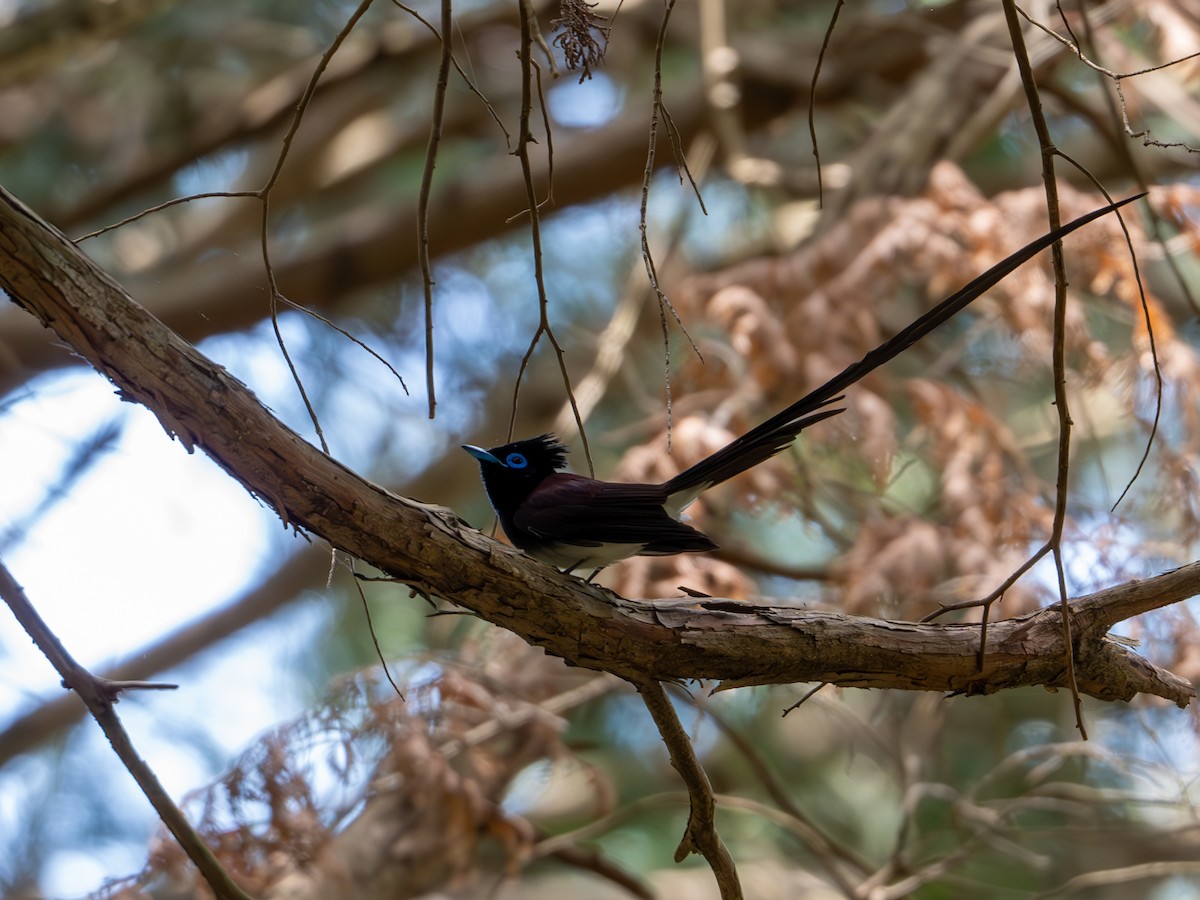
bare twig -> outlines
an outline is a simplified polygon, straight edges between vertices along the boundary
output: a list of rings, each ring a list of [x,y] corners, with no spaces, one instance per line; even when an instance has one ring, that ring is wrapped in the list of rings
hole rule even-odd
[[[290,125],[282,140],[274,167],[263,187],[257,192],[262,204],[260,248],[270,290],[270,318],[276,340],[306,409],[322,447],[328,453],[329,448],[318,417],[287,347],[278,323],[278,304],[283,297],[271,261],[269,244],[270,196],[281,174],[295,136],[298,131],[321,77],[332,59],[355,26],[369,8],[373,0],[362,0],[338,32],[315,67],[308,84],[298,103]]]
[[[521,45],[519,51],[522,75],[520,124],[515,153],[520,161],[526,191],[527,211],[530,218],[530,233],[539,308],[539,322],[528,347],[522,358],[515,381],[508,437],[513,435],[522,379],[541,337],[545,335],[553,349],[579,432],[589,471],[594,471],[590,447],[573,391],[564,353],[551,326],[549,318],[549,303],[544,277],[539,208],[529,147],[534,141],[531,129],[531,118],[533,106],[534,62],[532,58],[535,25],[532,20],[535,14],[528,0],[519,0],[521,28]]]
[[[560,847],[549,854],[565,865],[594,874],[629,892],[632,896],[646,900],[656,900],[659,896],[648,882],[622,867],[599,851],[589,848],[568,845]]]
[[[76,693],[87,707],[105,734],[117,755],[155,809],[161,819],[218,897],[230,900],[251,900],[232,879],[171,799],[153,771],[139,756],[113,709],[121,691],[131,689],[169,689],[175,686],[134,681],[115,682],[96,677],[76,662],[31,604],[20,586],[4,564],[0,560],[0,595],[28,634],[62,677],[64,686]]]
[[[355,578],[353,582],[363,609],[369,634],[382,671],[387,680],[399,698],[404,701],[405,696],[392,674],[382,650],[371,614],[370,605],[359,579]]]
[[[418,254],[423,284],[426,384],[429,419],[435,418],[436,398],[434,375],[433,279],[429,237],[429,208],[435,167],[441,138],[452,53],[450,36],[453,23],[451,0],[441,0],[440,55],[434,94],[429,138],[425,156],[418,200]]]
[[[1067,282],[1061,240],[1051,247],[1052,263],[1055,279],[1055,296],[1052,361],[1055,401],[1059,427],[1055,509],[1049,542],[1055,564],[1060,599],[1065,611],[1068,595],[1062,552],[1062,542],[1069,492],[1071,420],[1066,380],[1066,332]],[[1043,180],[1047,198],[1049,225],[1051,229],[1059,227],[1061,221],[1054,161],[1056,150],[1042,111],[1040,98],[1026,48],[1014,0],[1002,0],[1005,18],[1034,127],[1041,151]],[[1062,616],[1063,639],[1067,677],[1075,709],[1077,726],[1083,739],[1087,740],[1087,731],[1083,721],[1081,700],[1076,683],[1069,614]]]
[[[399,371],[386,359],[362,340],[357,337],[328,317],[312,309],[296,303],[282,294],[278,300],[294,309],[320,322],[341,335],[351,342],[359,347],[387,369],[400,384],[406,395],[409,393],[408,387]]]
[[[75,242],[81,242],[107,233],[139,220],[149,215],[177,205],[188,203],[195,200],[213,198],[252,198],[261,199],[261,192],[256,190],[251,191],[205,192],[197,193],[175,198],[139,211],[116,222],[77,237]]]
[[[818,205],[823,206],[824,197],[823,188],[823,180],[818,140],[815,123],[816,89],[826,52],[829,46],[840,12],[845,4],[845,0],[836,0],[835,6],[823,37],[811,80],[809,92],[808,121],[812,150],[816,163]]]
[[[982,608],[980,644],[976,655],[978,668],[982,671],[987,645],[987,630],[992,605],[996,602],[1027,572],[1051,550],[1051,544],[1047,543],[1042,546],[1020,565],[995,589],[983,598],[942,605],[937,609],[920,619],[922,623],[931,622],[947,612],[978,607]]]
[[[648,137],[646,163],[642,182],[639,225],[642,255],[648,280],[658,299],[664,358],[663,371],[667,428],[667,448],[670,453],[673,403],[670,374],[670,337],[667,316],[668,310],[698,356],[702,358],[699,349],[688,333],[672,303],[660,286],[648,236],[648,210],[651,181],[655,167],[660,112],[666,117],[662,86],[662,58],[665,46],[667,28],[674,5],[674,0],[666,0],[662,18],[656,40],[652,111]]]
[[[456,71],[466,85],[469,91],[479,99],[493,121],[504,134],[506,145],[511,145],[511,136],[495,108],[483,93],[476,83],[463,68],[455,55],[451,54],[451,61]],[[397,0],[390,0],[394,5],[420,22],[433,36],[440,44],[442,39],[438,29],[416,10]],[[461,18],[457,24],[461,34],[462,24]]]
[[[1128,493],[1139,476],[1148,460],[1161,420],[1164,387],[1153,320],[1149,308],[1138,259],[1123,217],[1118,213],[1118,219],[1124,233],[1136,282],[1152,360],[1155,383],[1155,411],[1150,433],[1147,438],[1142,457],[1122,492],[1112,506],[1114,511]],[[1188,279],[1184,277],[1172,253],[1164,253],[1164,259],[1174,275],[1182,293],[1194,310],[1200,311]],[[1125,162],[1137,175],[1139,183],[1144,186],[1147,182],[1140,164],[1124,141],[1116,139],[1114,143]],[[1094,45],[1092,18],[1084,7],[1079,12],[1087,39]],[[1111,118],[1117,118],[1118,106],[1111,92],[1101,91]],[[1151,206],[1147,204],[1149,227],[1145,230],[1158,232],[1159,217]],[[1087,171],[1088,178],[1099,187],[1097,180]],[[1166,246],[1160,234],[1156,235],[1161,246]],[[1118,110],[1123,118],[1126,112],[1122,108]]]
[[[1182,149],[1189,153],[1200,153],[1200,149],[1181,141],[1163,141],[1152,137],[1149,127],[1135,131],[1128,117],[1128,106],[1124,94],[1122,84],[1124,80],[1166,69],[1200,56],[1200,50],[1167,62],[1141,68],[1135,71],[1119,73],[1103,66],[1085,56],[1077,43],[1058,34],[1033,18],[1021,8],[1016,7],[1016,12],[1023,17],[1033,26],[1070,49],[1082,63],[1111,80],[1120,102],[1120,109],[1123,128],[1128,137],[1142,140],[1145,146],[1152,146],[1164,149]]]
[[[585,421],[603,397],[612,378],[620,368],[628,342],[632,339],[649,287],[644,278],[638,276],[635,263],[626,279],[626,286],[608,324],[598,338],[596,355],[592,367],[580,381],[574,393],[577,400],[578,412]],[[658,251],[664,260],[671,261],[677,248],[688,220],[685,208],[676,212],[671,225],[663,231]],[[695,169],[702,179],[714,157],[716,144],[710,135],[700,134],[690,149],[690,156],[696,160]],[[556,415],[554,431],[561,436],[574,425],[575,409],[569,403]]]

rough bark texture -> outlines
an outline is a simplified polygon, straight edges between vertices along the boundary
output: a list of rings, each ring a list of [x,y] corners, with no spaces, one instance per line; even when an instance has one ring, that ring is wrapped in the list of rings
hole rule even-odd
[[[0,191],[0,286],[116,385],[127,399],[145,405],[187,449],[201,448],[281,518],[386,571],[423,592],[453,602],[575,664],[608,671],[631,680],[715,679],[728,686],[815,681],[851,686],[982,693],[1026,685],[1064,685],[1062,633],[1056,608],[990,625],[982,671],[975,665],[980,626],[902,623],[711,598],[656,601],[629,600],[538,563],[468,527],[449,510],[393,495],[338,464],[272,417],[247,388],[148,313],[62,235],[8,194]],[[1071,606],[1079,690],[1104,700],[1127,699],[1142,691],[1185,706],[1195,696],[1191,684],[1154,666],[1104,634],[1114,622],[1200,593],[1200,563],[1148,580],[1126,584],[1076,600]]]

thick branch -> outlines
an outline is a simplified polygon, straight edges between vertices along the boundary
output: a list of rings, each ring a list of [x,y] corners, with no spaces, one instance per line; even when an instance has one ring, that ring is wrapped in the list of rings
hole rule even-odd
[[[166,430],[190,448],[199,447],[289,523],[316,534],[427,593],[453,602],[580,666],[605,670],[636,682],[698,678],[724,681],[726,686],[813,681],[855,686],[980,693],[1027,685],[1063,686],[1061,621],[1055,608],[991,625],[982,670],[975,667],[978,626],[901,623],[715,599],[632,601],[544,566],[466,526],[449,510],[395,496],[322,454],[274,418],[241,383],[155,319],[59,233],[9,195],[0,191],[0,285],[120,388],[124,396],[153,410]],[[1135,582],[1082,598],[1072,605],[1079,690],[1102,699],[1129,699],[1140,691],[1185,705],[1195,696],[1191,685],[1103,636],[1114,622],[1200,593],[1200,563],[1146,581]]]

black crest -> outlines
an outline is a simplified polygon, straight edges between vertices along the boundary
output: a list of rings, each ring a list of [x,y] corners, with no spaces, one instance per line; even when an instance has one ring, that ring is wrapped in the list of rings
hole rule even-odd
[[[503,462],[513,453],[523,454],[527,458],[530,471],[545,473],[561,470],[566,467],[568,448],[550,432],[536,437],[515,442],[490,449],[490,453]]]

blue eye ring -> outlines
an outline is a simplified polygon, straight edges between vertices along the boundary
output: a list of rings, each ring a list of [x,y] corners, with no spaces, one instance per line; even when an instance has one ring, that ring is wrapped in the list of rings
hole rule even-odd
[[[505,460],[505,465],[512,469],[522,469],[528,467],[528,461],[525,456],[517,452],[509,453]]]

